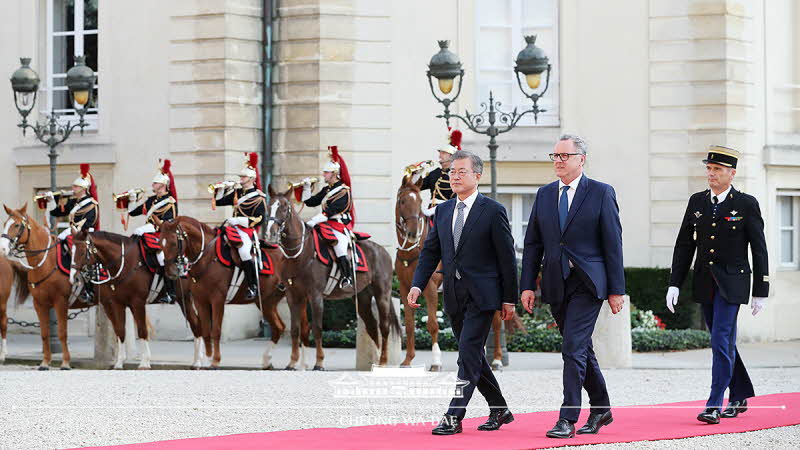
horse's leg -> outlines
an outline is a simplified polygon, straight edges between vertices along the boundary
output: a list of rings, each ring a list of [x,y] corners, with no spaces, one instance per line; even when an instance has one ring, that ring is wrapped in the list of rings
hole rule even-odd
[[[372,311],[372,297],[373,295],[371,289],[367,288],[357,294],[357,308],[358,314],[364,322],[366,331],[371,338],[377,349],[380,348],[380,340],[378,334],[378,323]]]
[[[404,323],[406,331],[406,357],[400,366],[410,366],[415,356],[415,310],[409,307],[407,298],[410,288],[409,283],[407,278],[407,274],[403,273],[403,276],[398,276],[399,280],[399,291],[404,313]]]
[[[390,314],[393,313],[390,293],[379,292],[379,289],[374,289],[379,318],[379,325],[381,337],[379,364],[381,366],[386,366],[388,362],[388,348],[390,328]]]
[[[201,368],[202,360],[205,354],[203,350],[202,336],[202,328],[199,322],[199,318],[195,311],[195,303],[190,291],[187,296],[185,295],[182,302],[180,302],[180,306],[185,317],[189,325],[191,331],[194,337],[193,341],[194,345],[193,359],[191,369],[196,370]]]
[[[432,357],[430,371],[437,372],[441,370],[442,364],[442,354],[438,342],[439,326],[437,312],[438,314],[438,291],[435,283],[429,282],[425,290],[424,294],[426,301],[428,320],[426,326],[431,336],[432,348]]]
[[[136,326],[138,341],[141,350],[141,357],[138,369],[142,370],[151,369],[151,355],[149,345],[149,338],[147,326],[146,309],[144,303],[137,303],[130,306]]]
[[[68,308],[66,298],[61,298],[56,303],[57,323],[58,337],[62,347],[62,362],[60,368],[62,370],[70,370],[71,355],[69,351],[67,339],[68,331]]]
[[[285,326],[280,317],[277,311],[277,305],[280,300],[280,294],[274,294],[272,298],[268,299],[265,303],[264,311],[262,311],[262,315],[266,321],[270,324],[271,332],[271,340],[266,341],[266,347],[262,357],[262,369],[267,370],[271,370],[274,368],[271,361],[273,348],[276,346],[285,328]]]
[[[49,326],[49,313],[50,307],[42,304],[44,302],[34,300],[34,306],[40,325],[40,334],[42,342],[43,354],[43,358],[39,366],[38,370],[49,370],[49,366],[52,359],[51,349],[49,342],[50,327]]]
[[[120,370],[124,369],[124,364],[127,358],[127,353],[125,344],[126,324],[126,320],[125,307],[114,300],[108,302],[107,307],[104,305],[107,315],[111,321],[117,338],[117,354],[113,369]]]
[[[502,370],[503,365],[502,362],[501,333],[502,321],[501,317],[501,313],[499,311],[495,313],[492,323],[492,326],[494,334],[494,343],[495,347],[493,356],[493,360],[491,366],[493,370]]]
[[[290,360],[286,367],[286,370],[296,370],[296,366],[299,358],[300,348],[300,338],[302,325],[302,321],[305,311],[305,301],[294,297],[294,295],[287,296],[288,304],[290,308],[291,324],[290,332],[292,340],[292,350]]]
[[[210,366],[210,362],[213,355],[213,349],[211,337],[212,323],[211,305],[206,301],[202,302],[196,302],[199,323],[202,331],[203,342],[205,350],[203,358],[201,358],[201,367],[206,368]]]
[[[222,322],[224,314],[224,298],[219,298],[219,301],[211,304],[211,314],[212,318],[211,335],[211,339],[213,346],[213,357],[210,369],[219,369],[221,358],[221,351],[220,346]]]
[[[322,332],[324,308],[322,295],[318,294],[311,298],[312,318],[312,328],[315,340],[316,352],[316,361],[313,370],[318,371],[324,370],[324,352],[322,342]]]
[[[4,363],[7,355],[7,330],[8,324],[7,307],[7,303],[1,303],[0,308],[0,364]]]

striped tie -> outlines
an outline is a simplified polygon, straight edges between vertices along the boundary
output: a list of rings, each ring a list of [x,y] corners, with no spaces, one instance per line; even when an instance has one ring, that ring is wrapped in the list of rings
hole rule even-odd
[[[457,249],[459,244],[464,225],[464,210],[466,206],[462,201],[457,204],[458,212],[453,231],[454,244],[454,248]],[[461,276],[457,268],[455,272],[456,279],[461,279]]]

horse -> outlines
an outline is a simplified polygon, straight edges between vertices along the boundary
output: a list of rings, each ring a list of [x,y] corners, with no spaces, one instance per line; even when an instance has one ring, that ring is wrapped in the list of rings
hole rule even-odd
[[[14,292],[17,304],[21,303],[29,294],[27,276],[27,270],[18,262],[9,260],[4,257],[0,257],[0,360],[0,364],[4,363],[7,353],[7,329],[8,325],[7,304],[9,298],[12,292],[12,288],[16,282]]]
[[[113,368],[118,370],[123,369],[126,358],[125,336],[126,326],[125,308],[130,308],[136,327],[141,355],[139,370],[151,369],[149,340],[150,328],[146,313],[146,306],[154,275],[148,269],[139,248],[139,239],[109,232],[99,231],[73,232],[73,258],[72,267],[82,282],[93,285],[98,298],[111,322],[117,338],[117,354]],[[200,331],[197,317],[188,306],[188,300],[183,296],[178,303],[195,338],[195,347],[193,368],[200,368],[202,361],[199,349]],[[100,266],[108,272],[104,278],[100,276]],[[185,284],[175,285],[179,289],[186,290]]]
[[[398,246],[395,261],[395,270],[399,283],[400,298],[404,306],[404,314],[406,333],[406,356],[401,366],[410,366],[415,354],[415,309],[409,308],[407,299],[420,253],[429,232],[429,220],[423,213],[421,190],[422,177],[415,184],[409,176],[404,176],[400,187],[397,192],[397,199],[395,207],[395,223]],[[433,275],[422,293],[426,300],[426,307],[428,315],[427,328],[432,338],[432,362],[429,371],[440,371],[442,366],[440,349],[438,343],[439,326],[437,319],[437,313],[439,300],[438,289],[442,282],[443,276],[438,272]]]
[[[270,185],[268,189],[270,200],[267,207],[268,215],[264,220],[266,224],[267,242],[278,246],[285,259],[280,274],[281,280],[286,286],[286,295],[291,314],[292,355],[286,370],[294,370],[299,358],[305,367],[304,349],[300,345],[302,319],[310,301],[312,312],[312,326],[316,348],[316,361],[313,370],[324,370],[324,353],[322,345],[323,300],[339,300],[355,296],[358,315],[363,319],[367,332],[380,352],[378,363],[383,366],[388,363],[388,339],[390,328],[400,334],[400,323],[391,301],[392,263],[390,255],[382,246],[370,240],[361,241],[360,245],[369,268],[367,272],[356,271],[354,289],[343,289],[337,286],[325,296],[324,292],[329,279],[330,268],[315,256],[314,231],[301,220],[291,201],[293,189],[278,194]],[[372,312],[372,301],[374,297],[380,315],[377,321]]]
[[[71,284],[68,276],[58,270],[57,262],[58,240],[50,231],[27,214],[27,203],[17,210],[11,209],[4,204],[4,208],[9,217],[3,228],[3,234],[0,238],[0,248],[3,254],[18,257],[24,255],[27,263],[22,265],[29,269],[28,276],[29,290],[33,297],[35,310],[39,319],[43,353],[43,357],[38,370],[48,370],[52,357],[49,341],[50,336],[49,315],[50,308],[55,308],[57,317],[58,337],[63,350],[61,370],[70,370],[71,357],[67,341],[68,310],[89,307],[81,299],[77,299],[71,304],[67,304],[70,296]]]
[[[186,216],[179,216],[172,220],[161,222],[160,228],[165,261],[165,274],[173,280],[185,275],[191,280],[187,284],[197,311],[204,341],[212,343],[206,349],[214,348],[211,369],[218,369],[221,361],[220,342],[223,317],[226,304],[226,296],[233,273],[233,263],[230,268],[223,264],[216,252],[217,241],[223,239],[213,228],[193,218]],[[283,287],[277,275],[280,270],[282,259],[277,249],[266,249],[273,263],[275,274],[269,275],[259,274],[259,286],[260,298],[249,300],[245,299],[246,289],[240,288],[229,304],[244,304],[255,303],[260,308],[263,318],[271,325],[271,337],[262,356],[262,368],[267,371],[274,368],[271,361],[271,353],[286,328],[277,311],[277,305],[284,296]],[[231,257],[238,258],[237,252],[232,248]]]

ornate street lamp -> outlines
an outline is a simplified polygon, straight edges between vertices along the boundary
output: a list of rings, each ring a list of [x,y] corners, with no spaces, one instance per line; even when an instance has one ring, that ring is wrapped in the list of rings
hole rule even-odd
[[[518,53],[514,70],[520,90],[532,103],[532,107],[519,113],[516,107],[511,113],[500,110],[501,102],[495,101],[490,90],[488,105],[485,101],[480,105],[483,110],[475,115],[466,110],[464,116],[450,112],[450,105],[460,96],[464,72],[458,56],[449,50],[449,41],[438,41],[440,50],[431,58],[427,75],[431,91],[435,99],[444,106],[444,113],[435,117],[444,118],[449,128],[451,116],[459,119],[473,132],[489,136],[489,147],[491,172],[491,197],[496,198],[497,183],[496,170],[496,153],[497,149],[496,136],[509,131],[515,127],[523,116],[532,112],[534,118],[534,122],[538,122],[538,114],[547,111],[538,107],[538,101],[545,93],[549,86],[550,66],[549,61],[543,50],[535,45],[536,36],[525,36],[526,47]],[[534,91],[540,87],[543,73],[545,77],[545,87],[540,91]],[[433,83],[435,77],[437,82],[440,95],[438,95]],[[528,91],[523,87],[521,73],[525,78]],[[448,96],[453,90],[458,77],[455,95]],[[495,126],[499,120],[501,127]]]
[[[38,140],[49,146],[50,172],[50,185],[51,191],[57,191],[56,176],[56,164],[58,155],[56,151],[56,146],[68,139],[72,131],[79,127],[82,135],[87,124],[84,117],[93,100],[93,93],[95,82],[94,70],[85,65],[85,56],[75,56],[75,65],[66,73],[66,83],[76,112],[81,120],[73,125],[69,121],[63,124],[58,121],[58,117],[54,111],[45,116],[45,122],[32,124],[28,123],[27,118],[35,106],[40,80],[39,76],[30,66],[31,58],[20,58],[21,67],[14,72],[10,79],[14,96],[15,105],[23,120],[18,125],[25,136],[27,128],[32,129]],[[55,324],[56,318],[52,308],[49,316],[50,328],[50,341],[51,351],[58,353],[61,349]],[[52,226],[55,227],[55,222],[51,221]]]

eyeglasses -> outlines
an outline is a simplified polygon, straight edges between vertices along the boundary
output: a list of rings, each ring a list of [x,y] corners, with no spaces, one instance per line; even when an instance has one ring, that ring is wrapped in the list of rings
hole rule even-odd
[[[560,161],[565,162],[572,156],[578,156],[583,154],[581,153],[552,153],[548,155],[550,156],[551,161],[555,161],[557,157]]]
[[[473,173],[475,172],[473,171],[469,171],[465,169],[456,170],[451,168],[448,172],[449,176],[452,177],[458,175],[459,178],[464,177],[468,174]]]

